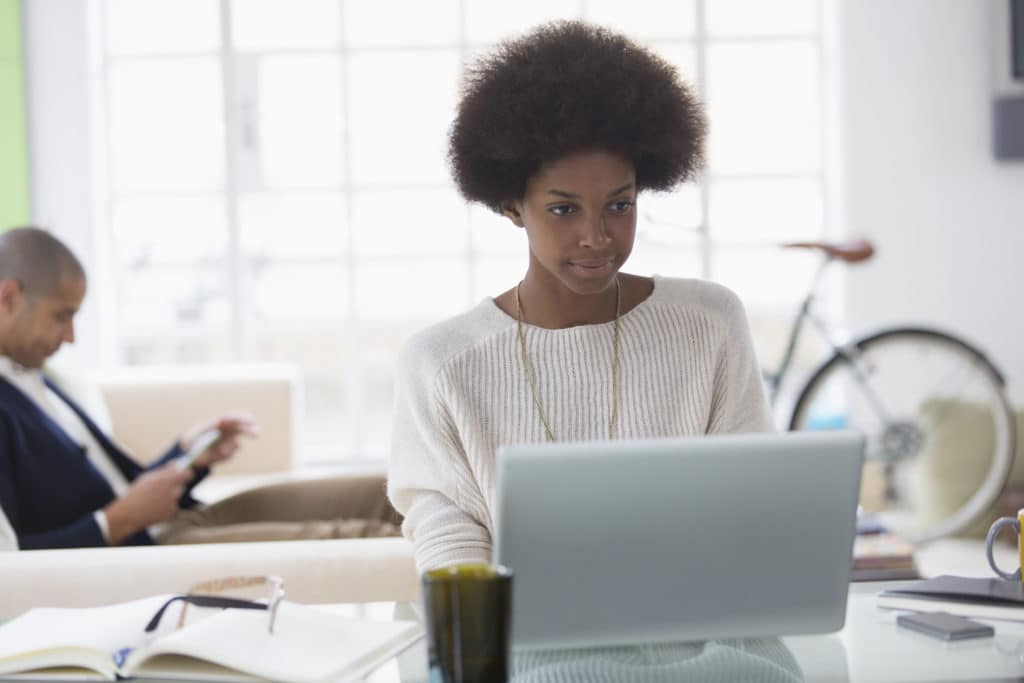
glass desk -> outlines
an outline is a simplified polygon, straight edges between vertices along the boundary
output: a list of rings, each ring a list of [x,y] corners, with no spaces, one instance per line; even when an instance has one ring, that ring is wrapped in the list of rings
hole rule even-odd
[[[852,583],[845,628],[835,634],[752,641],[728,641],[663,648],[627,648],[609,653],[582,651],[541,656],[515,655],[515,683],[531,683],[591,680],[602,683],[709,681],[806,681],[810,683],[850,683],[997,682],[1024,681],[1024,622],[985,621],[995,627],[996,636],[950,644],[897,626],[894,612],[877,609],[874,596],[895,583]],[[366,683],[428,683],[426,664],[426,643],[422,640],[366,678]],[[366,614],[378,617],[391,606],[373,606]]]

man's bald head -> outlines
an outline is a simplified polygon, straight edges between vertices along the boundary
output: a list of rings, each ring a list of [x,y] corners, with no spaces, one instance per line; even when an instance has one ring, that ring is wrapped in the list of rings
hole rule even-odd
[[[62,344],[75,342],[74,319],[86,294],[86,282],[83,268],[78,260],[64,244],[47,232],[38,228],[26,227],[0,234],[0,354],[24,368],[41,368],[47,359],[57,352]]]
[[[84,281],[85,273],[81,263],[66,245],[47,231],[34,227],[21,227],[0,234],[0,280],[15,279],[20,283],[25,295],[31,299],[53,296],[59,292],[65,278]]]

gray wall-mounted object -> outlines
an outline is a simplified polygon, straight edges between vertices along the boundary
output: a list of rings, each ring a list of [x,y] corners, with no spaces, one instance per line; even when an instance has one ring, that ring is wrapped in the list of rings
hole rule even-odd
[[[990,0],[992,10],[992,81],[993,89],[992,112],[992,147],[994,157],[999,160],[1024,160],[1024,0]]]
[[[1010,0],[1010,21],[1011,33],[1012,73],[1013,79],[1024,81],[1024,0]]]
[[[1024,97],[1006,97],[996,99],[993,104],[994,155],[997,159],[1004,160],[1024,159]]]

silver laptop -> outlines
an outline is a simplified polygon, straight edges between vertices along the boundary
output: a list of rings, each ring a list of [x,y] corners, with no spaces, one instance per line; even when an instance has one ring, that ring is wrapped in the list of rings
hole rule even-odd
[[[818,633],[837,630],[844,624],[864,442],[863,436],[850,432],[807,432],[503,447],[498,454],[495,560],[513,569],[513,646],[517,648],[557,648]]]

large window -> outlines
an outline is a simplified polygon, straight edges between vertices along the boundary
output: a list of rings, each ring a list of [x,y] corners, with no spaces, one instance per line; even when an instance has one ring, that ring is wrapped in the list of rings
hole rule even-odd
[[[383,457],[389,447],[393,373],[398,349],[411,332],[512,286],[523,275],[526,243],[521,232],[483,208],[466,206],[450,184],[445,163],[446,133],[453,115],[462,64],[495,41],[548,19],[582,17],[628,33],[674,62],[707,100],[711,131],[707,170],[701,180],[674,193],[641,198],[639,241],[627,271],[713,278],[735,288],[748,306],[766,361],[771,360],[779,327],[809,279],[814,260],[777,251],[778,240],[819,238],[824,229],[818,0],[689,0],[661,1],[549,0],[512,3],[466,0],[106,0],[104,78],[110,187],[109,208],[118,354],[125,363],[286,361],[300,366],[304,383],[301,461]]]

